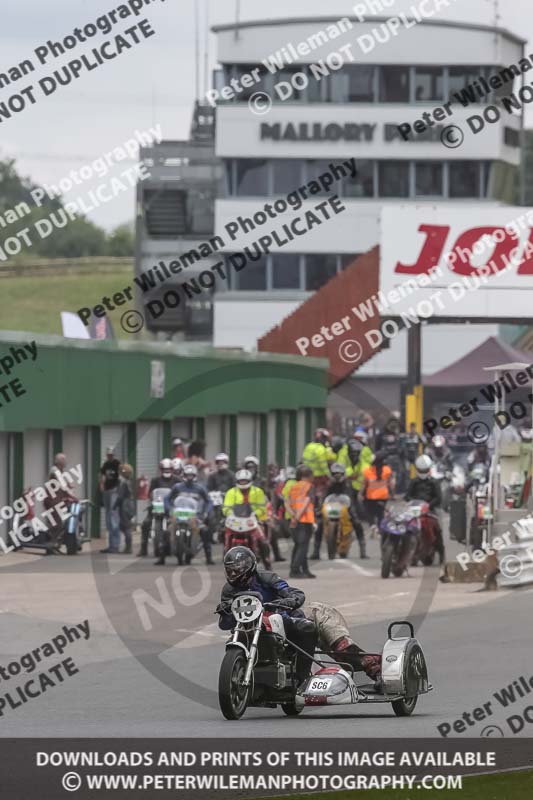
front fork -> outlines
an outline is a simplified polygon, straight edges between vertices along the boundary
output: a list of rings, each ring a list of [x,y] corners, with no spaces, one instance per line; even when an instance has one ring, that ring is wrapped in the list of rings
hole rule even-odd
[[[249,656],[243,683],[244,686],[249,686],[251,681],[252,673],[254,667],[257,659],[258,640],[260,635],[262,622],[262,614],[258,621],[258,622],[249,651]]]

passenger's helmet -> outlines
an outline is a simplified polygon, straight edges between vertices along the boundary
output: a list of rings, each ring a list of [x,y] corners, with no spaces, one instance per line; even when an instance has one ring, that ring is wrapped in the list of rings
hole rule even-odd
[[[235,478],[236,482],[236,486],[240,489],[248,489],[252,486],[253,476],[249,470],[245,469],[240,469],[242,470],[237,471]]]
[[[291,466],[287,466],[284,471],[285,475],[285,480],[295,480],[296,478],[296,469]]]
[[[180,477],[183,473],[183,461],[179,458],[173,458],[171,464],[172,462],[172,471],[175,476]]]
[[[430,470],[432,466],[432,460],[429,456],[424,454],[418,457],[415,461],[415,467],[418,477],[422,479],[429,477]]]
[[[346,469],[341,463],[335,463],[330,466],[330,471],[334,481],[339,482],[343,481],[345,477],[346,473]]]
[[[257,566],[257,560],[255,555],[249,548],[242,546],[237,546],[232,548],[225,554],[223,562],[226,577],[229,583],[233,586],[243,584],[256,572]]]
[[[218,453],[215,458],[215,464],[218,470],[226,469],[229,464],[229,456],[225,453]]]
[[[197,479],[198,472],[196,466],[192,464],[186,464],[183,469],[183,477],[185,482],[191,483]]]
[[[243,461],[243,466],[245,470],[249,470],[253,472],[257,472],[259,467],[259,461],[254,455],[248,455]]]
[[[172,475],[172,462],[170,458],[165,458],[160,461],[159,466],[160,473],[163,478],[170,478]]]

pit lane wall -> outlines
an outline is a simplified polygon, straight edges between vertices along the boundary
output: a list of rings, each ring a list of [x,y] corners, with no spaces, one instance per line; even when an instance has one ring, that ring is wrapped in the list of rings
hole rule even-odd
[[[118,457],[134,466],[134,480],[157,474],[159,459],[170,454],[173,437],[205,440],[207,459],[222,450],[228,452],[233,467],[249,453],[256,453],[262,465],[295,463],[317,424],[323,424],[327,394],[327,360],[289,356],[216,350],[211,348],[161,343],[66,340],[62,337],[3,331],[0,336],[0,388],[12,381],[19,382],[0,397],[0,508],[20,496],[24,490],[41,485],[46,478],[55,452],[65,451],[69,465],[82,464],[83,480],[78,496],[96,500],[98,472],[107,447],[113,446]],[[100,513],[92,513],[91,534],[100,535]],[[16,350],[21,363],[1,361]],[[137,513],[143,513],[143,503],[138,503]],[[0,534],[5,538],[5,524],[0,527]],[[21,354],[27,344],[25,360]]]

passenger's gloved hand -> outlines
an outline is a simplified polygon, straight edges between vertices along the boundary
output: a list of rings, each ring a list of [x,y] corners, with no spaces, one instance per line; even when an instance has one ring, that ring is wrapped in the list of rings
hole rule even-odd
[[[291,609],[295,609],[299,607],[300,603],[299,599],[294,597],[289,596],[287,597],[278,599],[281,604]]]

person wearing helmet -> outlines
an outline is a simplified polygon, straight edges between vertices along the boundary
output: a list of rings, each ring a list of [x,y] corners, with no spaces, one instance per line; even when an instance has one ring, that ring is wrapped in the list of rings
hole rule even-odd
[[[381,657],[365,654],[351,637],[345,619],[333,608],[321,604],[323,611],[313,611],[313,619],[307,618],[302,609],[305,599],[303,591],[290,585],[275,572],[258,570],[256,557],[250,549],[243,546],[236,546],[228,551],[223,559],[226,582],[221,591],[221,599],[216,609],[219,616],[219,629],[230,630],[235,627],[236,622],[231,611],[231,603],[240,592],[252,592],[260,596],[264,603],[280,601],[286,608],[280,610],[288,640],[305,652],[298,652],[296,659],[296,675],[299,683],[303,682],[310,674],[312,662],[308,656],[313,656],[319,639],[335,639],[330,648],[340,661],[351,663],[355,670],[364,672],[374,680],[380,681]],[[310,469],[309,479],[313,475]],[[332,616],[335,622],[332,626]]]
[[[161,488],[172,488],[176,480],[173,474],[173,462],[168,458],[164,458],[159,463],[159,476],[152,478],[149,488],[149,497],[152,498],[153,490]],[[152,522],[152,507],[151,504],[147,506],[145,518],[141,525],[141,540],[140,549],[136,556],[145,558],[148,554],[148,544]]]
[[[265,496],[267,503],[271,493],[267,489],[267,482],[260,477],[259,470],[259,461],[257,457],[250,455],[243,460],[243,468],[252,474],[252,481],[254,486],[262,490]],[[271,525],[267,514],[264,524],[267,540],[270,544],[276,562],[282,562],[286,560],[281,554],[279,548],[279,532],[275,525]]]
[[[393,491],[392,484],[392,472],[391,467],[387,464],[385,455],[382,451],[378,451],[375,455],[372,465],[365,467],[363,471],[363,494],[366,512],[369,523],[378,527],[383,518],[387,502],[391,496]]]
[[[276,491],[276,495],[278,499],[278,515],[283,518],[283,529],[286,536],[290,536],[289,525],[291,519],[291,515],[286,506],[288,494],[291,488],[297,482],[297,469],[291,466],[287,466],[283,472],[283,480],[280,482]]]
[[[432,478],[430,474],[433,461],[426,453],[418,457],[415,461],[416,477],[411,480],[404,498],[406,501],[413,500],[419,500],[428,503],[429,509],[434,515],[429,518],[428,522],[432,524],[436,542],[436,547],[439,559],[441,565],[444,561],[445,554],[442,531],[436,512],[440,508],[442,500],[440,487],[438,481]]]
[[[433,462],[441,464],[443,472],[452,471],[454,466],[452,453],[447,446],[445,437],[441,435],[435,435],[426,449],[426,454],[431,458]]]
[[[349,510],[350,520],[359,545],[361,559],[367,559],[365,536],[363,527],[358,517],[354,494],[350,478],[344,465],[340,463],[334,463],[331,467],[331,480],[326,490],[326,496],[330,494],[345,494],[350,498],[351,502]]]
[[[335,455],[335,456],[338,461],[338,455],[340,451],[344,445],[344,441],[343,437],[338,435],[334,435],[331,440],[331,449]]]
[[[185,449],[184,444],[181,438],[176,437],[172,441],[172,454],[173,458],[177,458],[183,460],[185,459]]]
[[[242,468],[251,472],[252,476],[252,481],[254,485],[262,489],[266,494],[266,484],[261,477],[259,472],[259,468],[260,464],[258,458],[252,455],[250,455],[243,459]]]
[[[235,474],[229,468],[229,456],[225,453],[218,453],[215,458],[215,470],[209,474],[207,482],[207,489],[209,492],[214,491],[226,493],[231,488],[235,485]]]
[[[423,440],[416,430],[416,423],[412,422],[409,426],[409,431],[400,434],[400,472],[398,476],[398,491],[401,495],[406,491],[410,476],[411,467],[414,467],[414,463],[420,452]]]
[[[222,512],[224,516],[229,516],[234,506],[246,504],[250,505],[259,523],[257,542],[258,551],[266,567],[270,569],[270,547],[261,526],[265,524],[268,516],[267,507],[267,500],[264,491],[259,487],[253,484],[253,476],[250,470],[240,468],[235,475],[236,485],[227,491],[224,498]]]
[[[205,555],[206,565],[214,565],[211,553],[211,539],[206,522],[207,517],[211,510],[211,502],[205,486],[198,479],[198,471],[195,465],[191,464],[185,464],[183,468],[183,478],[180,482],[175,483],[170,493],[165,499],[165,507],[169,513],[175,498],[180,495],[191,497],[198,502],[198,520],[200,527],[200,535]],[[155,563],[160,566],[165,563],[165,553],[163,553]]]
[[[307,444],[303,450],[302,459],[303,465],[312,469],[314,482],[317,493],[323,496],[323,490],[329,479],[329,466],[337,459],[330,445],[330,436],[328,430],[323,428],[318,428],[315,432],[314,441]]]
[[[256,556],[249,548],[238,546],[230,549],[225,555],[223,564],[227,582],[222,589],[220,602],[216,610],[219,615],[219,627],[223,630],[230,630],[236,625],[235,620],[231,612],[231,603],[239,592],[247,591],[259,594],[264,603],[278,601],[282,602],[288,608],[280,611],[283,618],[287,638],[312,657],[317,643],[317,633],[314,621],[306,618],[301,608],[305,601],[305,594],[299,589],[290,586],[287,582],[274,572],[258,570]],[[299,683],[309,676],[312,663],[310,659],[299,652],[296,661],[296,671]]]
[[[178,482],[182,479],[183,475],[183,468],[184,464],[182,459],[177,457],[172,459],[172,474],[176,482]]]

